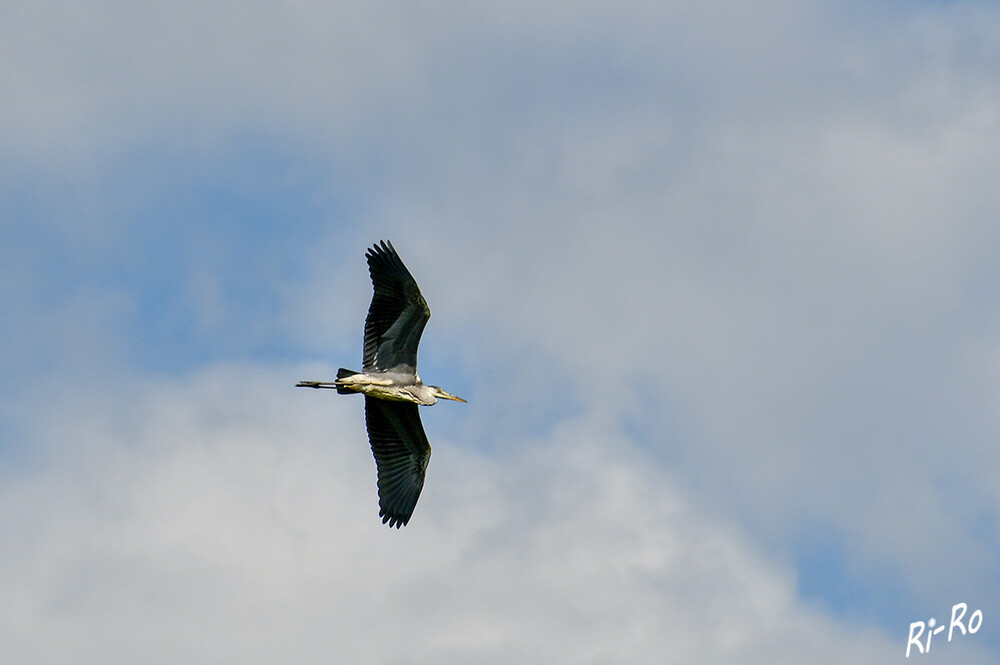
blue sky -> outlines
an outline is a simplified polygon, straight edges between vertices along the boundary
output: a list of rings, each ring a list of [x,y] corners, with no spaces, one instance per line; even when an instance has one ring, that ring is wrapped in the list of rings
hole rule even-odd
[[[728,3],[535,4],[315,3],[9,4],[0,23],[0,121],[0,317],[0,534],[0,660],[8,662],[634,662],[884,663],[903,658],[910,621],[946,618],[955,602],[984,611],[981,631],[949,643],[938,637],[922,662],[997,663],[1000,641],[993,620],[1000,591],[1000,453],[1000,279],[995,174],[1000,166],[1000,13],[977,3],[779,3],[735,9]],[[421,344],[421,376],[470,400],[422,412],[435,454],[411,525],[397,533],[378,524],[374,474],[359,401],[292,387],[360,364],[362,324],[370,296],[364,249],[380,238],[392,239],[435,312]]]

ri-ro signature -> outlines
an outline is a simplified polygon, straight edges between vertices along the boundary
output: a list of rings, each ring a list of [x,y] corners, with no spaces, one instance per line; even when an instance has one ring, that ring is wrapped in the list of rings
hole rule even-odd
[[[911,647],[915,647],[920,654],[929,653],[931,646],[932,637],[945,630],[945,624],[938,625],[935,617],[930,617],[926,623],[922,621],[911,622],[909,629],[909,637],[906,647],[906,657],[908,658],[911,652]],[[952,608],[947,640],[950,643],[957,627],[962,635],[973,634],[980,629],[983,619],[983,612],[979,609],[975,610],[969,617],[967,623],[962,623],[969,606],[964,602],[955,604]],[[926,640],[922,644],[921,639],[926,630]]]

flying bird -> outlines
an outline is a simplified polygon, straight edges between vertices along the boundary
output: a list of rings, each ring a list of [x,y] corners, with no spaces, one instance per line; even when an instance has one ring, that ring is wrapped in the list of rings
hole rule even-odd
[[[377,466],[380,514],[383,524],[398,528],[408,523],[422,489],[431,450],[418,413],[418,405],[431,406],[441,399],[466,401],[436,386],[424,384],[417,373],[417,348],[424,328],[430,316],[430,310],[415,281],[390,243],[382,240],[367,251],[366,256],[374,291],[364,328],[363,368],[361,372],[340,368],[335,382],[301,381],[296,387],[336,389],[339,394],[364,393],[366,424],[370,443]]]

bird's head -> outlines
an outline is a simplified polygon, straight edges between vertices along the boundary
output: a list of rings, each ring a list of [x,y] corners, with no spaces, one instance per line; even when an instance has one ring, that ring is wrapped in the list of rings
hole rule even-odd
[[[432,389],[434,397],[440,399],[444,399],[462,402],[464,403],[467,401],[450,393],[437,386],[428,386]]]

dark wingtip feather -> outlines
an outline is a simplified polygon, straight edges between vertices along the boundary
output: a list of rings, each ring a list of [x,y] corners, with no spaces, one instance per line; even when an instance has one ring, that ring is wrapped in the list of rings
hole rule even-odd
[[[380,517],[382,517],[382,523],[387,524],[390,528],[394,527],[398,529],[403,526],[405,526],[408,522],[409,517],[402,517],[397,515],[391,514],[384,510],[380,511]]]
[[[380,240],[374,244],[366,251],[366,258],[376,258],[385,255],[398,255],[391,242],[384,240]]]

